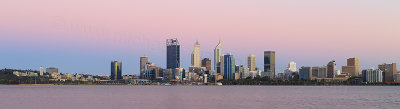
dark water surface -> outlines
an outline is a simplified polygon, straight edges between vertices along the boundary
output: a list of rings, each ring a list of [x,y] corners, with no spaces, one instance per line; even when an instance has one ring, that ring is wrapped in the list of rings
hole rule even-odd
[[[126,86],[104,86],[100,85],[88,86],[83,85],[77,86],[56,86],[48,85],[44,86],[22,85],[17,86],[7,85],[2,85],[0,88],[0,109],[165,109],[257,109],[270,109],[279,108],[290,109],[297,108],[330,109],[348,109],[352,108],[361,109],[379,108],[400,109],[400,86]]]

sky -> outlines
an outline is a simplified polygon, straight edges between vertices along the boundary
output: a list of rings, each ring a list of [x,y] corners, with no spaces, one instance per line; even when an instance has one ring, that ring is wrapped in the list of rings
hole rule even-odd
[[[290,61],[295,61],[298,68],[302,66],[320,66],[325,65],[332,60],[336,60],[339,69],[346,64],[346,59],[354,57],[360,58],[360,68],[364,69],[372,67],[377,68],[378,64],[395,62],[400,64],[400,0],[281,0],[277,1],[267,0],[203,0],[199,1],[191,0],[2,0],[0,4],[0,68],[27,69],[39,70],[39,66],[48,67],[57,67],[63,73],[80,73],[102,75],[109,75],[111,66],[110,62],[114,60],[123,62],[123,75],[139,74],[139,56],[149,56],[149,60],[164,68],[166,67],[166,38],[178,38],[181,48],[181,67],[187,69],[190,65],[190,55],[193,50],[194,43],[198,40],[201,45],[201,58],[209,58],[213,61],[213,50],[220,39],[222,43],[222,54],[232,53],[238,65],[247,65],[246,59],[249,54],[256,54],[256,65],[263,70],[263,51],[276,51],[276,72],[283,72]]]

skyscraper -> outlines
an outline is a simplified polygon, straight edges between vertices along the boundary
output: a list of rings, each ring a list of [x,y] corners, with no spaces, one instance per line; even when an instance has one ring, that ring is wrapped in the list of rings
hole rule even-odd
[[[180,46],[178,41],[177,38],[173,38],[175,39],[168,39],[166,40],[167,52],[167,69],[175,69],[180,67]]]
[[[42,65],[40,68],[40,73],[39,71],[40,76],[41,76],[45,75],[42,73],[44,73]]]
[[[215,46],[214,53],[214,68],[215,72],[220,73],[220,72],[217,67],[221,64],[219,64],[221,61],[220,57],[221,55],[221,44],[220,41],[216,47]]]
[[[264,51],[264,72],[273,72],[271,73],[275,74],[275,51]]]
[[[192,55],[192,66],[197,67],[201,67],[200,51],[200,45],[198,41],[196,41],[196,43],[194,45],[194,49]]]
[[[378,65],[378,68],[383,71],[384,82],[394,82],[394,81],[393,77],[396,72],[397,74],[397,67],[396,63],[392,63],[390,64],[384,63],[386,64],[382,64]]]
[[[145,71],[146,64],[148,63],[148,57],[146,56],[141,56],[140,59],[140,74],[141,78],[143,78]]]
[[[333,59],[333,61],[330,61],[327,65],[327,78],[334,78],[335,77],[336,67],[336,63]]]
[[[220,56],[221,61],[219,63],[219,71],[221,72],[219,72],[223,77],[224,75],[224,70],[225,66],[224,63],[225,65],[224,60],[225,59],[224,56]]]
[[[352,76],[359,76],[359,59],[357,58],[350,58],[348,59],[347,60],[347,66],[342,66],[342,73],[346,73],[347,75],[347,73],[351,75]]]
[[[122,79],[122,62],[118,61],[112,61],[111,64],[111,74],[110,79],[113,80],[117,80]]]
[[[249,71],[255,71],[255,55],[253,54],[251,54],[249,55],[247,61],[248,59],[248,65]]]
[[[228,54],[224,55],[224,78],[230,80],[234,80],[235,78],[235,60],[232,54]]]
[[[204,58],[201,63],[202,63],[202,67],[206,67],[206,68],[209,72],[211,69],[211,60],[208,58]]]

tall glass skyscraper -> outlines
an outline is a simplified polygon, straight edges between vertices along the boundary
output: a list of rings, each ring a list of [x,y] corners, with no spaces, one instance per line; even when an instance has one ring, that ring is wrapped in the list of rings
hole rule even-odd
[[[273,72],[271,73],[275,74],[275,51],[264,51],[264,72]]]
[[[178,41],[177,38],[173,38],[175,39],[168,39],[166,40],[167,52],[167,69],[172,69],[179,68],[180,66],[180,46]]]
[[[225,55],[224,56],[224,75],[223,75],[225,79],[232,80],[236,79],[235,78],[235,74],[234,76],[235,70],[235,60],[232,54],[227,54]]]
[[[221,44],[220,41],[216,47],[215,46],[214,53],[214,68],[215,72],[220,73],[221,73],[220,70],[220,65],[219,67],[221,60],[220,58],[221,54]]]
[[[112,61],[111,64],[111,78],[109,79],[114,80],[118,80],[122,79],[122,62],[118,61]]]

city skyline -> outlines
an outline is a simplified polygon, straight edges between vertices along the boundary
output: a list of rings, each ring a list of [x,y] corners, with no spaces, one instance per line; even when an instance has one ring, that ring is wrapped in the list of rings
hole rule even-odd
[[[146,1],[102,2],[86,1],[82,2],[72,1],[52,1],[48,0],[28,1],[21,3],[9,0],[0,5],[0,11],[3,15],[0,19],[0,36],[3,42],[0,47],[4,51],[0,55],[0,67],[4,68],[27,69],[39,70],[41,66],[45,68],[56,67],[63,73],[81,73],[105,75],[110,75],[109,61],[123,61],[124,66],[122,74],[134,74],[139,75],[140,56],[148,56],[151,61],[164,68],[166,63],[165,54],[165,39],[178,38],[181,45],[181,67],[187,69],[190,65],[190,54],[193,50],[193,42],[198,40],[201,44],[200,59],[207,58],[211,59],[214,65],[214,49],[220,39],[222,54],[233,53],[236,64],[247,66],[247,57],[250,53],[256,56],[256,67],[263,69],[263,51],[276,51],[276,72],[284,72],[289,62],[293,61],[297,63],[297,68],[304,66],[321,66],[332,60],[336,60],[337,70],[347,65],[347,59],[355,57],[360,59],[360,69],[377,68],[378,64],[389,63],[400,63],[400,51],[397,47],[400,43],[400,13],[397,12],[400,1],[391,0],[385,1],[340,1],[318,2],[314,0],[312,5],[308,5],[309,1],[293,1],[296,3],[288,3],[280,1],[254,1],[245,3],[234,1],[201,1],[195,2],[175,1]],[[183,2],[187,5],[173,5]],[[107,7],[103,4],[114,4]],[[210,7],[204,10],[205,5]],[[78,6],[73,4],[83,4]],[[25,10],[30,10],[28,14]]]

